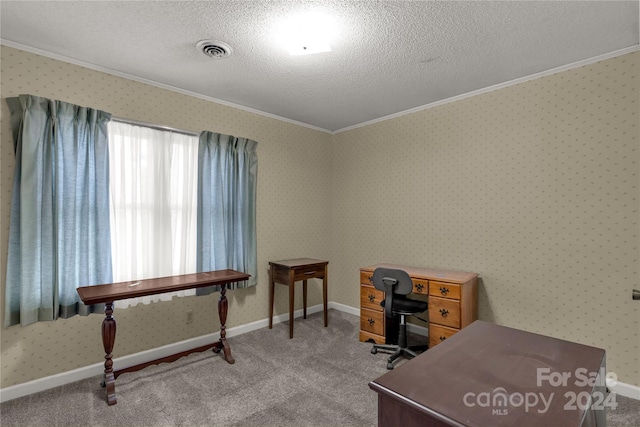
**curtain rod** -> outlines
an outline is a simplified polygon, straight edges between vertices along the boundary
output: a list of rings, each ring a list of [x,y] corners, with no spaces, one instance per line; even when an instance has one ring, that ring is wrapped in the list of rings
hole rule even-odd
[[[151,128],[155,129],[179,133],[191,136],[199,136],[199,134],[195,132],[165,126],[147,123],[118,117],[112,117],[111,119],[112,121],[124,123],[134,125]]]

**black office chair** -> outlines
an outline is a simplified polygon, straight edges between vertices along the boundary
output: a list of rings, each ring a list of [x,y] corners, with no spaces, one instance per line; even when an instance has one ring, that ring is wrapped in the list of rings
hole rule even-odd
[[[410,276],[406,271],[402,270],[386,268],[375,268],[372,280],[375,288],[385,292],[385,298],[380,304],[384,308],[387,321],[394,316],[400,315],[400,323],[398,341],[398,345],[380,344],[374,344],[371,353],[376,354],[378,350],[395,351],[388,359],[387,369],[393,369],[393,362],[401,356],[403,356],[409,359],[417,356],[417,353],[410,349],[407,344],[407,338],[405,316],[410,315],[416,315],[422,313],[427,310],[428,306],[427,302],[408,298],[407,295],[412,292],[413,286]]]

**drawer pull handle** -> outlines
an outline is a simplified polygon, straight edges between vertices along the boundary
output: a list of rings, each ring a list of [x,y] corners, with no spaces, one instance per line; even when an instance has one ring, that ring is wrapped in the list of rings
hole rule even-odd
[[[447,337],[441,336],[439,338],[441,342],[445,340],[447,339],[445,338]]]
[[[449,313],[448,310],[444,309],[441,309],[439,310],[441,315],[443,316],[441,317],[447,317]]]
[[[368,318],[368,322],[370,327],[374,325],[375,324],[375,320],[371,318]]]
[[[314,274],[317,272],[315,271],[308,271],[310,272],[305,272],[305,274],[309,275]]]
[[[375,295],[373,294],[368,294],[369,303],[370,302],[374,302],[375,298]]]
[[[449,291],[449,289],[445,287],[440,287],[439,289],[442,295],[445,296],[446,296]]]
[[[420,283],[418,283],[417,285],[416,283],[416,287],[418,291],[418,292],[422,292],[424,287],[424,285]]]
[[[369,276],[368,278],[369,282],[373,284],[373,276]]]

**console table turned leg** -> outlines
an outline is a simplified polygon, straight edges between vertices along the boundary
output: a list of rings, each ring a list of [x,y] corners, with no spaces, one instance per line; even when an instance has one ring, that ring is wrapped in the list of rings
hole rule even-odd
[[[115,378],[113,370],[112,352],[114,346],[116,331],[116,322],[112,315],[113,313],[113,302],[105,303],[105,318],[102,324],[102,337],[105,354],[104,375],[103,381],[101,385],[106,388],[107,394],[107,401],[108,405],[113,405],[117,403],[115,391]]]
[[[228,309],[228,301],[226,297],[226,284],[221,285],[220,297],[218,303],[218,308],[220,324],[220,340],[214,344],[213,350],[216,354],[223,350],[224,359],[230,364],[235,363],[235,359],[232,356],[230,347],[226,339],[226,321]]]

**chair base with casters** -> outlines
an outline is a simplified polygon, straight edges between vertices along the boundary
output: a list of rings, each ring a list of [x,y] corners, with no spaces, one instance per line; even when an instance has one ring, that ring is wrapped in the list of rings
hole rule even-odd
[[[371,354],[377,354],[379,349],[386,352],[393,352],[389,357],[387,363],[387,369],[391,371],[394,367],[394,362],[402,356],[407,359],[410,359],[420,354],[410,347],[408,345],[407,335],[406,318],[407,315],[414,315],[415,313],[393,311],[400,316],[400,324],[398,338],[398,344],[374,344],[371,350]],[[414,301],[417,303],[427,304],[420,301]],[[421,350],[426,349],[426,346],[422,346]]]

